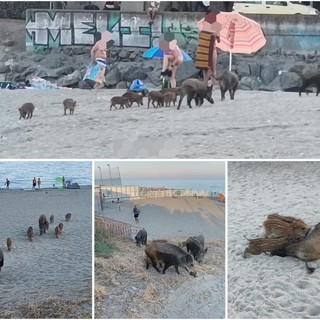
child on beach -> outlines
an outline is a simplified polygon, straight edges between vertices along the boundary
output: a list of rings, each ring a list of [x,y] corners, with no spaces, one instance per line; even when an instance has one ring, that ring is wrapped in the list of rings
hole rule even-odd
[[[140,211],[136,206],[136,204],[133,209],[134,216],[136,224],[139,224],[139,217]]]
[[[37,182],[38,186],[38,190],[39,188],[40,190],[41,180],[39,177]]]

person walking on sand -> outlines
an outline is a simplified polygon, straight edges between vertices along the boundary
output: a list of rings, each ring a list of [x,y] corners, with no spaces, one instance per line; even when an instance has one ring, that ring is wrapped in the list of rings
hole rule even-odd
[[[5,185],[8,190],[9,188],[10,182],[8,178],[6,178],[6,180]]]
[[[65,177],[63,175],[62,180],[62,184],[64,190],[65,187]]]
[[[133,211],[136,224],[139,224],[139,217],[140,211],[136,206],[135,204],[133,210]]]
[[[40,190],[41,180],[39,177],[37,182],[38,186],[38,190],[39,188]]]
[[[32,185],[34,190],[35,190],[37,183],[36,177],[34,177],[32,181]]]
[[[170,79],[171,88],[176,88],[176,74],[178,66],[180,66],[183,62],[183,56],[181,50],[178,46],[177,43],[174,47],[174,49],[164,52],[163,61],[163,65],[160,79],[163,80],[164,76],[168,76]],[[177,40],[172,40],[175,41]]]

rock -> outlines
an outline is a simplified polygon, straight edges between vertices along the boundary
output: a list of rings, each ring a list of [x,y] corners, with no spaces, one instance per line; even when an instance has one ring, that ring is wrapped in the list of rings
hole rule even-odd
[[[128,89],[129,87],[129,86],[126,81],[122,81],[120,82],[116,85],[116,89]]]
[[[263,84],[268,84],[270,83],[277,77],[278,73],[277,67],[273,64],[265,64],[261,65],[261,80]]]
[[[77,70],[72,73],[57,80],[57,85],[60,86],[68,87],[72,87],[76,85],[82,80],[80,71],[78,70]]]
[[[14,41],[13,39],[6,39],[2,41],[2,45],[5,46],[9,47],[13,46],[15,42]]]
[[[147,78],[147,73],[143,71],[142,64],[143,63],[127,62],[121,62],[118,64],[118,68],[121,73],[121,80],[126,81],[131,83],[133,80],[138,79],[143,80]]]
[[[95,81],[87,79],[79,81],[78,85],[79,89],[93,89],[95,84]]]
[[[244,77],[242,77],[239,83],[238,88],[241,90],[257,90],[259,86],[259,83],[255,78],[246,76]]]
[[[185,62],[180,65],[177,70],[176,77],[176,79],[177,83],[181,84],[183,81],[189,78],[193,78],[197,77],[199,73],[199,68],[198,70],[195,66],[195,63],[192,61],[188,61],[190,62]],[[160,74],[157,76],[160,77]]]
[[[130,52],[127,50],[123,49],[123,51],[122,49],[118,55],[120,59],[129,59],[130,55]]]
[[[105,77],[106,84],[109,88],[109,86],[114,86],[121,81],[121,74],[118,68],[117,67],[113,67],[110,71],[108,71]]]
[[[74,72],[75,71],[73,67],[69,66],[64,66],[60,68],[54,70],[55,73],[57,78],[59,78],[63,76],[68,75]]]
[[[1,62],[0,65],[0,74],[9,72],[10,71],[10,67],[3,62]]]
[[[281,89],[283,89],[285,91],[293,91],[302,85],[301,79],[299,75],[297,73],[293,72],[283,72],[280,76],[280,81]]]
[[[59,68],[63,66],[68,64],[68,58],[67,56],[60,53],[61,54],[53,54],[49,56],[47,56],[43,59],[41,61],[41,65],[45,66],[47,68],[52,69]]]

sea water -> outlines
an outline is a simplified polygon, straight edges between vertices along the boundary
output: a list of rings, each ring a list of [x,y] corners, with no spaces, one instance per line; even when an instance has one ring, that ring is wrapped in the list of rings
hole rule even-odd
[[[41,179],[41,188],[61,187],[61,179],[64,175],[66,181],[73,180],[77,182],[81,186],[92,186],[92,162],[88,161],[0,161],[0,189],[6,189],[5,182],[7,177],[10,182],[10,189],[32,189],[32,181],[35,176],[36,180]]]
[[[183,189],[194,190],[205,191],[215,193],[225,193],[225,180],[203,179],[199,180],[164,180],[158,179],[160,180],[122,180],[122,185],[136,185],[142,187],[155,187],[162,188],[160,187],[168,188]]]

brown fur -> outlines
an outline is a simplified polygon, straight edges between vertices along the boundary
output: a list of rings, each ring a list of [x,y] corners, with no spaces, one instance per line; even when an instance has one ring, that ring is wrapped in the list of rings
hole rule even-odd
[[[111,111],[113,106],[116,110],[117,109],[116,105],[119,105],[119,109],[124,109],[124,107],[128,108],[130,106],[130,102],[128,98],[127,97],[115,96],[116,97],[112,97],[111,100],[111,102],[110,109]]]
[[[267,220],[263,224],[265,231],[265,236],[269,238],[274,237],[278,237],[287,236],[289,240],[295,240],[305,236],[310,229],[301,219],[297,219],[293,217],[287,216],[283,216],[276,213],[268,215]]]
[[[59,225],[55,227],[55,232],[56,238],[59,238],[60,234],[61,236],[62,231],[59,226]]]
[[[171,105],[171,103],[173,103],[175,107],[176,99],[177,101],[176,96],[177,95],[173,92],[167,92],[165,93],[164,94],[164,100],[166,107],[170,107]]]
[[[157,267],[158,263],[164,264],[163,268],[162,273],[165,274],[165,272],[170,266],[174,266],[177,273],[180,274],[178,268],[179,266],[185,268],[189,274],[194,276],[197,274],[189,270],[187,266],[193,266],[193,260],[192,256],[178,246],[168,243],[152,242],[146,247],[145,252],[148,258],[146,261],[146,268],[148,269],[149,265],[148,261],[151,261],[153,267],[160,273],[161,273],[160,269]]]
[[[168,92],[172,92],[175,93],[176,96],[180,96],[181,87],[178,87],[174,88],[164,88],[159,91],[164,94]]]
[[[12,240],[9,236],[7,239],[7,245],[8,251],[11,251],[12,245]]]
[[[31,241],[33,240],[33,228],[30,226],[27,231],[27,235],[30,242]]]
[[[67,115],[66,110],[69,109],[70,115],[73,115],[74,114],[74,110],[76,106],[76,101],[75,101],[72,99],[68,98],[63,101],[64,109],[64,115]]]
[[[65,220],[68,221],[72,220],[71,219],[72,214],[71,213],[67,213],[65,216]]]
[[[234,72],[225,70],[218,78],[217,76],[217,80],[219,80],[219,84],[221,93],[221,100],[224,100],[225,98],[225,94],[228,90],[229,92],[231,101],[232,100],[234,100],[234,96],[237,88],[238,86],[239,78],[238,80],[238,75],[235,73]]]
[[[178,105],[177,109],[179,110],[182,102],[185,96],[187,96],[187,103],[190,109],[191,107],[192,109],[191,102],[194,98],[195,101],[197,106],[201,106],[203,104],[204,100],[205,99],[212,104],[214,103],[214,102],[212,98],[212,86],[208,87],[202,82],[197,79],[191,79],[186,79],[183,83],[181,87],[179,104]]]
[[[40,235],[41,235],[46,232],[49,228],[49,223],[45,215],[43,214],[41,215],[40,215],[39,219],[39,223]]]
[[[302,261],[306,262],[306,266],[309,273],[314,272],[315,268],[308,268],[308,261],[314,261],[320,259],[320,224],[317,224],[311,232],[305,237],[294,242],[289,244],[283,248],[273,251],[272,254],[282,256],[282,257],[289,256],[295,257]]]
[[[34,106],[32,103],[25,103],[18,109],[20,113],[20,116],[19,121],[22,118],[26,119],[30,119],[32,118],[35,107]]]
[[[150,91],[148,95],[148,110],[150,106],[150,102],[151,102],[154,108],[160,107],[164,107],[164,95],[159,91]],[[156,107],[155,102],[157,102],[157,106]]]
[[[316,95],[317,97],[320,91],[320,71],[308,71],[303,73],[301,72],[297,72],[297,73],[300,77],[302,81],[302,85],[299,88],[299,96],[301,96],[301,93],[305,91],[307,88],[308,87],[313,85],[314,86],[317,88]]]
[[[136,102],[138,106],[138,107],[143,106],[143,97],[139,94],[135,92],[128,91],[122,95],[122,97],[126,97],[128,98],[130,103],[130,108],[134,102]]]
[[[59,227],[62,232],[64,226],[63,223],[59,223],[58,227]]]

